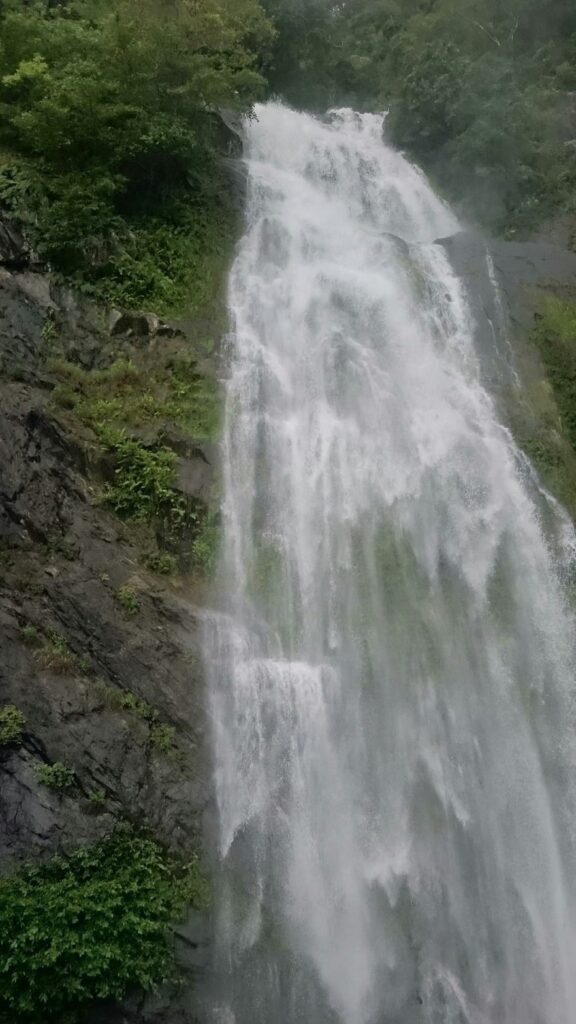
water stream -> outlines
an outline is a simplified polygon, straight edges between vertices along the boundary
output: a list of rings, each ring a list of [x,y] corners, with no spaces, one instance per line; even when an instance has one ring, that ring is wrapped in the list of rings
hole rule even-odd
[[[454,217],[415,168],[382,141],[382,117],[338,110],[322,121],[269,103],[245,127],[249,184],[245,232],[232,270],[229,301],[233,326],[224,446],[224,548],[221,561],[222,610],[211,618],[206,637],[214,747],[221,869],[217,918],[219,996],[212,1019],[237,1024],[567,1024],[576,1021],[576,975],[573,740],[574,626],[527,471],[481,380],[466,294],[436,239],[459,230]]]

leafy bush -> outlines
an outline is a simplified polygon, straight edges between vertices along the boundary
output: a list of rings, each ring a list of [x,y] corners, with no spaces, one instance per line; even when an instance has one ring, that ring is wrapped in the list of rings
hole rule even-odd
[[[0,1021],[4,1024],[52,1024],[76,1020],[80,1009],[91,1002],[122,998],[132,988],[149,991],[168,977],[170,969],[169,922],[179,917],[189,903],[204,909],[210,896],[196,859],[185,865],[169,860],[156,843],[123,826],[107,839],[90,849],[77,849],[44,865],[30,867],[11,877],[0,879]]]
[[[182,498],[174,489],[177,458],[174,452],[166,448],[158,450],[149,449],[140,441],[119,436],[110,438],[108,446],[115,456],[116,463],[114,484],[106,490],[106,501],[113,511],[122,518],[138,521],[151,521],[157,518],[177,523],[185,517],[185,506]]]
[[[55,762],[52,764],[47,764],[43,763],[36,765],[34,770],[37,778],[40,783],[48,788],[56,790],[63,790],[71,788],[74,784],[75,780],[75,771],[61,762]]]
[[[118,589],[116,596],[117,600],[128,615],[132,616],[138,613],[141,607],[136,592],[132,587],[126,585]]]
[[[26,722],[25,716],[20,709],[13,705],[5,705],[0,711],[0,747],[19,744],[21,741],[23,732]]]
[[[151,725],[150,733],[150,737],[153,748],[159,752],[164,754],[168,754],[174,749],[175,741],[175,728],[165,723],[155,723]]]
[[[174,575],[177,571],[177,560],[173,555],[166,553],[154,552],[146,556],[145,563],[146,567],[151,571],[159,575]]]

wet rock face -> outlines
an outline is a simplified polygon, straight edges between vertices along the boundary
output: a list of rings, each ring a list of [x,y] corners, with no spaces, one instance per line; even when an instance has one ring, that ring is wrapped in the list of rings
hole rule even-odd
[[[129,347],[152,346],[182,343],[180,331],[147,317],[116,318],[111,326],[97,310],[38,274],[0,268],[0,675],[0,708],[12,703],[26,716],[21,744],[0,746],[0,873],[34,856],[47,857],[69,846],[94,842],[109,832],[117,818],[127,818],[153,832],[162,843],[184,853],[200,849],[211,812],[199,630],[203,592],[197,580],[162,577],[145,569],[135,527],[120,522],[102,506],[99,496],[103,468],[95,463],[95,439],[91,432],[55,410],[49,398],[54,383],[46,369],[51,350],[53,318],[58,318],[58,338],[64,357],[87,369],[106,367]],[[208,938],[206,921],[192,922],[178,939],[180,955],[191,985],[157,1003],[137,1001],[122,1007],[108,1007],[93,1021],[169,1024],[188,1024],[195,1019],[192,1009],[197,974],[208,959]],[[174,449],[179,456],[182,493],[197,497],[207,496],[212,482],[214,453],[210,445],[194,445],[174,431]],[[74,772],[74,784],[56,790],[39,781],[38,767],[61,762]],[[8,244],[0,234],[0,263]],[[163,436],[172,436],[166,423]]]
[[[506,242],[486,239],[473,231],[464,231],[448,238],[439,240],[437,244],[443,247],[457,275],[464,285],[474,318],[477,349],[486,382],[491,390],[498,391],[510,386],[513,373],[513,345],[525,343],[534,324],[534,319],[542,299],[549,294],[573,296],[576,291],[576,253],[545,242]]]
[[[90,471],[89,447],[51,412],[43,380],[44,312],[54,297],[38,283],[34,298],[11,275],[0,279],[0,349],[3,373],[0,384],[0,704],[15,704],[27,717],[23,747],[0,749],[0,866],[37,852],[50,853],[63,844],[91,841],[109,829],[111,818],[120,813],[148,826],[175,848],[197,843],[208,798],[197,608],[186,588],[147,573],[125,527],[99,505]],[[66,763],[76,772],[76,785],[68,792],[54,792],[39,784],[33,771],[39,761]],[[143,714],[120,706],[126,692],[155,711],[159,722],[174,729],[174,751],[162,752],[154,746],[154,731]],[[87,320],[82,334],[69,327],[71,347],[86,341],[84,356],[90,363],[99,337],[96,325]],[[62,638],[71,655],[68,667],[52,666],[45,650],[53,634]],[[208,461],[198,452],[204,474],[194,474],[192,458],[184,459],[182,472],[191,491],[207,487]],[[132,614],[118,602],[118,592],[129,585],[138,607]],[[95,803],[91,796],[96,790],[105,793]],[[100,357],[107,341],[100,335]],[[77,308],[71,322],[81,318]]]

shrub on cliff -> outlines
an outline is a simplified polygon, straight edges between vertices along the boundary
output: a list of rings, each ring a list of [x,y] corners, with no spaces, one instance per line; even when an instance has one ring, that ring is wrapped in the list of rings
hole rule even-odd
[[[112,998],[120,999],[131,989],[149,990],[164,980],[170,972],[169,922],[180,916],[188,903],[203,908],[207,899],[206,885],[195,862],[182,867],[168,860],[156,843],[123,827],[93,848],[81,849],[0,880],[0,1024],[60,1024],[76,1020],[78,1011],[87,1004]]]

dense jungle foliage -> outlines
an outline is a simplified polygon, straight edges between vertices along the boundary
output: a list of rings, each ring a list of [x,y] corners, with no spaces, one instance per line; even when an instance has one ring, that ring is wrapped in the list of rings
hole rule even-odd
[[[273,88],[296,104],[323,109],[334,104],[389,111],[387,126],[390,138],[414,157],[433,175],[441,189],[473,218],[495,231],[510,233],[533,228],[560,209],[574,211],[576,172],[576,4],[571,0],[345,0],[344,4],[323,0],[265,0],[278,31],[269,77]]]
[[[231,214],[226,201],[227,186],[217,166],[222,126],[215,112],[221,106],[246,112],[265,86],[256,61],[271,39],[272,29],[257,0],[81,0],[57,3],[40,0],[3,0],[0,9],[0,200],[24,226],[38,256],[56,272],[103,298],[126,306],[153,305],[161,312],[191,299],[197,303],[208,297],[231,233]]]
[[[235,230],[228,185],[219,161],[223,146],[219,107],[247,113],[258,98],[277,93],[295,105],[318,110],[345,103],[364,109],[389,109],[388,132],[394,142],[414,156],[471,218],[503,234],[529,230],[561,210],[573,211],[576,174],[576,4],[569,0],[262,0],[125,0],[2,0],[0,7],[0,203],[19,219],[40,259],[55,272],[108,302],[169,312],[181,306],[206,304],[227,260]]]

